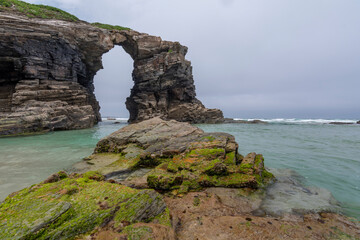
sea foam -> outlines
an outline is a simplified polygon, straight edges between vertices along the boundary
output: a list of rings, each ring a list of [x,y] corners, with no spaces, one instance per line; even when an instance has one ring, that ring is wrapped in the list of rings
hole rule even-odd
[[[283,118],[263,119],[259,119],[251,118],[247,119],[241,118],[234,118],[234,120],[243,120],[248,121],[259,120],[270,123],[289,124],[328,124],[334,122],[347,123],[351,123],[355,124],[357,121],[358,120],[348,119],[307,119],[287,118]]]

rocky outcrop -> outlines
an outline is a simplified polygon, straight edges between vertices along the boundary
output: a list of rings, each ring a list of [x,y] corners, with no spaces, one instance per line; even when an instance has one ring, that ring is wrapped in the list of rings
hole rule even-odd
[[[245,158],[238,153],[238,145],[232,135],[224,133],[205,133],[200,129],[187,123],[178,122],[174,120],[164,121],[158,117],[138,123],[129,125],[100,140],[96,147],[93,155],[75,166],[75,172],[98,171],[111,179],[119,180],[123,184],[134,187],[143,188],[150,187],[158,190],[167,191],[176,189],[177,193],[182,193],[208,187],[259,188],[273,178],[272,174],[265,170],[263,157],[259,154],[253,153],[248,154]],[[141,171],[144,167],[148,171]]]
[[[335,125],[350,125],[355,123],[352,122],[331,122],[328,124]]]
[[[0,11],[0,135],[46,130],[86,128],[100,121],[99,106],[94,95],[93,79],[97,71],[102,68],[101,56],[117,45],[121,45],[134,61],[133,79],[134,85],[130,97],[125,101],[130,114],[129,123],[137,122],[155,117],[195,123],[212,123],[224,121],[221,110],[205,108],[196,96],[191,63],[184,58],[188,49],[177,42],[163,41],[160,37],[152,36],[131,30],[106,30],[81,21],[72,22],[60,20],[31,18],[12,12]],[[32,107],[45,108],[44,112],[25,110]]]
[[[163,239],[173,239],[169,213],[165,203],[160,195],[153,190],[136,190],[114,183],[104,181],[104,177],[92,171],[82,175],[74,174],[69,176],[62,171],[50,177],[52,181],[47,181],[22,190],[9,196],[0,206],[0,239],[81,239],[90,239],[90,236],[101,236],[105,231],[114,239],[127,239],[134,235],[139,237],[144,236],[158,239],[162,234],[156,234],[157,228],[162,228],[168,238]]]
[[[360,120],[356,122],[358,123],[356,124],[360,124]]]

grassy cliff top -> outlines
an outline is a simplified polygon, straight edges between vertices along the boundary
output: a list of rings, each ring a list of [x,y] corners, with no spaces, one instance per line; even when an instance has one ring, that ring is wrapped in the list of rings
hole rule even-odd
[[[57,8],[51,6],[43,5],[32,4],[25,2],[17,0],[0,0],[0,11],[14,11],[19,12],[31,18],[55,19],[70,21],[74,22],[81,21],[77,17],[69,13]],[[115,26],[107,24],[104,24],[96,22],[91,25],[101,28],[109,30],[130,30],[130,28],[123,27],[119,26]]]
[[[102,24],[104,23],[94,22],[96,23],[91,23],[91,25],[101,28],[109,30],[120,30],[118,31],[125,30],[130,30],[130,28],[120,26],[116,25]]]
[[[32,18],[35,17],[47,19],[57,19],[71,21],[80,21],[77,17],[57,8],[50,6],[44,5],[40,5],[32,4],[17,0],[0,0],[0,10],[11,11],[16,11],[21,13],[27,16]]]

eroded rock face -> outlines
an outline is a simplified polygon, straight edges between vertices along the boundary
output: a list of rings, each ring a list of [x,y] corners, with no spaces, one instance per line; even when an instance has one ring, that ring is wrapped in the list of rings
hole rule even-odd
[[[57,130],[76,129],[92,127],[99,117],[95,114],[94,109],[99,109],[94,96],[89,93],[86,88],[75,82],[68,81],[42,80],[22,80],[17,83],[13,91],[11,104],[12,106],[12,112],[0,120],[0,135],[17,134],[47,130]]]
[[[0,135],[30,131],[58,129],[57,125],[60,118],[64,120],[61,129],[69,129],[89,127],[100,121],[99,106],[94,95],[93,78],[97,71],[102,68],[101,56],[117,45],[121,45],[134,61],[134,67],[133,74],[134,86],[126,103],[130,116],[129,122],[137,122],[154,117],[197,123],[208,122],[220,122],[224,120],[221,110],[205,108],[196,97],[191,63],[184,58],[188,49],[177,42],[164,41],[160,38],[131,30],[111,31],[95,27],[85,22],[70,22],[59,20],[34,19],[8,12],[0,12]],[[31,101],[37,101],[37,106],[43,105],[45,109],[50,108],[54,110],[55,119],[47,118],[38,120],[35,116],[40,113],[19,115],[29,105]],[[69,108],[89,108],[82,113],[78,112],[76,117],[61,113],[57,114],[59,102],[63,105],[69,104]],[[44,95],[44,87],[49,81],[51,85],[58,85],[57,91],[50,94]],[[16,118],[17,124],[12,129],[7,126]],[[61,92],[68,89],[69,85],[76,91],[75,95],[68,91]],[[85,96],[80,100],[73,100],[80,95]],[[21,103],[17,100],[22,96]],[[78,125],[72,123],[79,121]]]

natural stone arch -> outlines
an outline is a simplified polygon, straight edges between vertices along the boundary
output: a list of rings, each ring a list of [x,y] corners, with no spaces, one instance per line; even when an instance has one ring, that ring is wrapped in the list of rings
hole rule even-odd
[[[140,121],[154,117],[197,123],[210,122],[219,122],[223,120],[222,112],[217,109],[206,109],[196,97],[191,63],[184,58],[188,48],[177,42],[164,41],[159,37],[149,35],[131,30],[111,31],[95,27],[85,22],[70,22],[58,20],[32,19],[12,13],[0,12],[0,134],[16,134],[26,132],[48,130],[87,128],[100,121],[99,106],[94,94],[93,80],[97,71],[102,68],[101,56],[117,45],[122,46],[134,61],[133,79],[134,83],[130,96],[126,101],[126,106],[130,113],[129,123]]]

